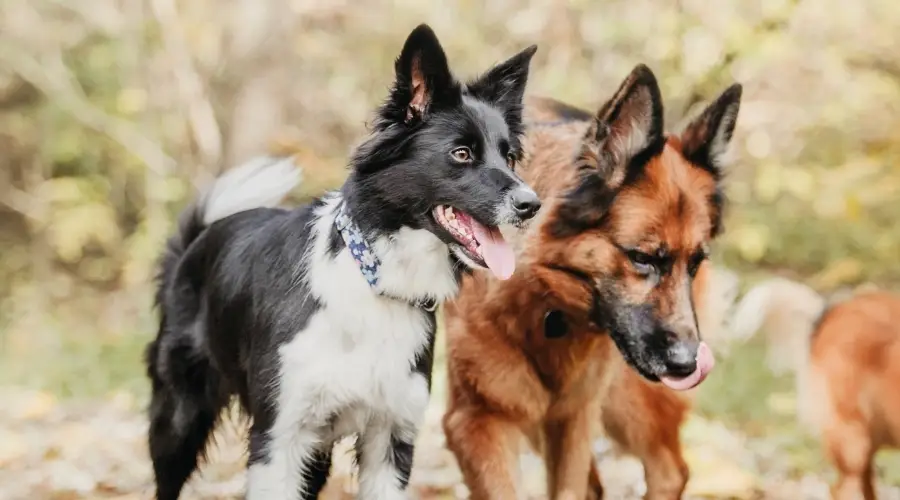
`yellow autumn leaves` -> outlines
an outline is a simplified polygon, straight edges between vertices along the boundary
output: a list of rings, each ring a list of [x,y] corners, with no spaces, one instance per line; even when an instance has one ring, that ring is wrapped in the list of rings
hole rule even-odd
[[[760,263],[777,247],[784,251],[786,245],[777,246],[777,240],[791,234],[808,234],[812,227],[834,226],[832,238],[816,242],[824,247],[839,239],[854,238],[853,245],[864,245],[864,250],[886,258],[900,249],[900,234],[895,231],[875,231],[868,229],[877,225],[872,215],[888,213],[900,190],[900,178],[888,171],[884,159],[863,157],[838,166],[789,166],[774,162],[762,162],[753,170],[752,175],[739,179],[730,187],[735,194],[733,200],[737,206],[729,212],[733,217],[724,236],[726,246],[734,250],[742,260],[752,264]],[[841,268],[833,272],[852,282],[863,270],[847,271],[865,264],[854,262],[853,255],[846,254],[834,257],[829,264]],[[766,151],[768,141],[758,133],[748,138],[747,150]],[[857,234],[849,235],[843,228],[858,229]]]

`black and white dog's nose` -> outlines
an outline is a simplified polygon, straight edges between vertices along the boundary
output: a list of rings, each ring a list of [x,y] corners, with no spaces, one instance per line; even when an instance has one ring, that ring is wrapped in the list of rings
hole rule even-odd
[[[530,189],[523,189],[519,188],[510,193],[511,204],[517,216],[524,220],[530,219],[537,213],[541,206],[541,202],[536,193]]]

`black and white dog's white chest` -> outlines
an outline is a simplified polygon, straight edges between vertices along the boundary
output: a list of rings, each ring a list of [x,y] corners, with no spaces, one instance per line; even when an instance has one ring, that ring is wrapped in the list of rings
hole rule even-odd
[[[330,421],[347,408],[365,408],[366,412],[391,421],[398,428],[415,427],[428,402],[431,362],[436,325],[434,313],[405,301],[376,294],[346,247],[334,254],[330,241],[335,214],[341,200],[332,197],[321,206],[311,224],[311,236],[302,277],[311,295],[320,305],[290,340],[278,347],[280,371],[277,382],[279,420],[290,422],[307,419],[314,425]],[[428,295],[443,300],[455,294],[459,282],[451,267],[446,246],[426,231],[402,230],[391,237],[377,240],[371,244],[381,257],[380,285],[411,297]]]
[[[348,407],[361,407],[402,424],[417,422],[428,401],[430,374],[416,368],[427,362],[426,357],[431,355],[434,338],[434,315],[391,300],[373,296],[367,301],[357,302],[357,310],[336,310],[327,307],[316,312],[303,330],[297,333],[292,341],[279,348],[281,372],[279,376],[279,413],[298,415],[290,420],[308,418],[327,422]]]
[[[361,487],[370,497],[393,497],[395,474],[387,472],[394,462],[410,462],[413,441],[429,400],[431,363],[436,328],[435,313],[396,297],[433,297],[440,302],[455,295],[458,285],[446,245],[428,232],[403,229],[388,238],[380,238],[370,243],[380,257],[380,286],[392,293],[386,296],[375,291],[346,247],[333,251],[332,239],[335,214],[341,198],[326,198],[310,220],[310,234],[299,278],[316,306],[294,334],[277,346],[277,372],[272,383],[271,398],[275,417],[266,432],[269,463],[255,463],[249,468],[251,493],[263,499],[274,493],[267,484],[292,484],[279,476],[295,454],[321,453],[344,436],[356,434],[360,466],[368,471]]]

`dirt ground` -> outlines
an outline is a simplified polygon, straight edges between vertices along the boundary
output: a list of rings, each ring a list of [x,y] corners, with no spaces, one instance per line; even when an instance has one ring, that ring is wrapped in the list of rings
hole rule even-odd
[[[0,410],[0,497],[7,500],[150,499],[153,493],[150,466],[144,442],[147,425],[139,402],[127,392],[121,392],[101,401],[60,402],[47,393],[8,388],[0,390],[4,404]],[[827,486],[822,478],[811,477],[790,478],[769,472],[769,478],[753,473],[761,456],[760,447],[713,422],[694,419],[684,428],[687,459],[691,465],[692,477],[687,498],[788,499],[827,499]],[[433,401],[426,418],[426,425],[418,443],[411,493],[412,498],[431,499],[467,498],[453,457],[445,448],[440,426],[441,404]],[[189,484],[183,498],[201,500],[240,498],[244,487],[243,432],[237,420],[226,424],[219,433],[210,454],[210,461]],[[639,499],[644,487],[640,463],[629,457],[619,456],[601,439],[597,444],[597,455],[610,499]],[[354,498],[350,453],[338,452],[326,498],[332,500]],[[529,498],[542,499],[543,475],[540,461],[532,455],[524,454],[521,464]],[[900,500],[900,489],[882,491],[881,500]],[[349,452],[346,442],[338,445]]]

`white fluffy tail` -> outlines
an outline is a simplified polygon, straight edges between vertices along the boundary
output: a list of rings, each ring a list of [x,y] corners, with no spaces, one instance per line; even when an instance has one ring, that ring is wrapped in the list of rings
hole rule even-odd
[[[302,176],[292,157],[284,158],[258,157],[226,172],[215,180],[203,199],[202,222],[206,225],[243,211],[265,207],[273,207],[279,204],[290,191],[300,183]]]
[[[772,278],[755,286],[741,299],[731,320],[729,329],[737,339],[746,339],[761,331],[766,335],[770,368],[777,373],[788,369],[803,370],[808,359],[809,341],[814,325],[826,307],[826,300],[810,287],[798,282],[782,278]]]

